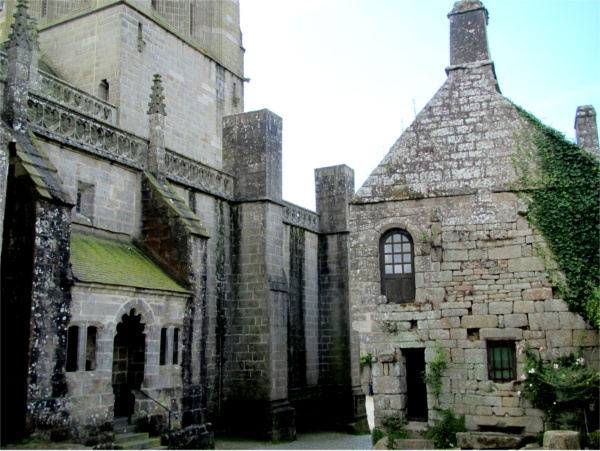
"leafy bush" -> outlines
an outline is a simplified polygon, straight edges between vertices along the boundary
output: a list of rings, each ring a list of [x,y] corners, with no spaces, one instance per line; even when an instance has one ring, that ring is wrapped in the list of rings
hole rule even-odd
[[[390,416],[382,418],[382,425],[385,431],[385,433],[380,430],[376,429],[378,432],[376,441],[375,429],[373,433],[373,443],[374,445],[377,441],[386,436],[388,437],[388,449],[393,449],[394,440],[399,439],[404,439],[409,438],[409,434],[404,428],[406,421],[398,417],[394,416]]]
[[[465,424],[465,416],[456,417],[451,409],[444,409],[440,411],[441,415],[441,419],[436,421],[434,427],[429,427],[425,434],[425,438],[434,440],[436,450],[437,449],[444,449],[456,447],[456,433],[467,431]]]
[[[518,346],[519,353],[525,353],[526,357],[523,372],[520,377],[524,390],[518,392],[518,396],[524,396],[531,400],[534,406],[544,411],[547,416],[547,420],[562,429],[577,430],[581,433],[582,443],[597,441],[598,434],[590,434],[590,425],[592,430],[597,428],[598,420],[598,411],[592,407],[599,405],[600,397],[598,387],[600,383],[600,373],[589,367],[581,354],[577,355],[573,353],[553,360],[543,360],[536,350]]]

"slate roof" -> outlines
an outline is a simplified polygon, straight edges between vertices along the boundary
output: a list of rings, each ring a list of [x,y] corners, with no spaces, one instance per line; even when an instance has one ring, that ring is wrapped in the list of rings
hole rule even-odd
[[[71,261],[75,278],[79,281],[128,286],[133,287],[185,293],[190,292],[175,281],[145,254],[132,244],[85,234],[73,232],[71,236]]]

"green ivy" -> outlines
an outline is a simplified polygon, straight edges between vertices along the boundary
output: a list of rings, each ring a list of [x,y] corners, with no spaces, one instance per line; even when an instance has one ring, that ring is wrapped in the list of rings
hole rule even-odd
[[[422,376],[424,383],[431,387],[437,397],[441,393],[442,385],[441,379],[443,372],[447,369],[446,356],[444,349],[442,349],[438,341],[436,341],[436,352],[434,360],[428,364],[428,371],[423,371]]]
[[[572,312],[578,313],[600,329],[600,279],[599,275],[600,259],[599,225],[600,221],[600,160],[594,155],[566,139],[561,133],[543,124],[531,114],[518,108],[527,126],[522,135],[517,137],[518,149],[513,161],[521,185],[514,189],[529,202],[527,218],[540,232],[552,253],[564,277],[553,277],[559,292]]]

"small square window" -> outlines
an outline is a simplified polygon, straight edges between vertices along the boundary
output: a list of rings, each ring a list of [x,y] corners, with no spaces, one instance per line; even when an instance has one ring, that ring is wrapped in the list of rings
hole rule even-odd
[[[498,382],[507,382],[516,380],[516,360],[515,345],[514,341],[487,341],[488,363],[488,378],[493,381]]]

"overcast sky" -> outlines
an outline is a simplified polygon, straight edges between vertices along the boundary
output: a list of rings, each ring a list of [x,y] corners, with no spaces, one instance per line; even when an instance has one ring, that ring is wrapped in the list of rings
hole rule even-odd
[[[286,200],[314,210],[314,168],[344,164],[354,169],[356,189],[360,187],[400,135],[446,80],[445,68],[449,65],[449,21],[446,14],[452,10],[454,0],[240,0],[243,41],[245,49],[245,76],[251,79],[245,86],[245,111],[267,108],[283,118],[283,195]],[[600,0],[485,0],[484,4],[489,12],[488,36],[490,51],[503,95],[574,140],[574,119],[577,105],[593,105],[600,115]]]

